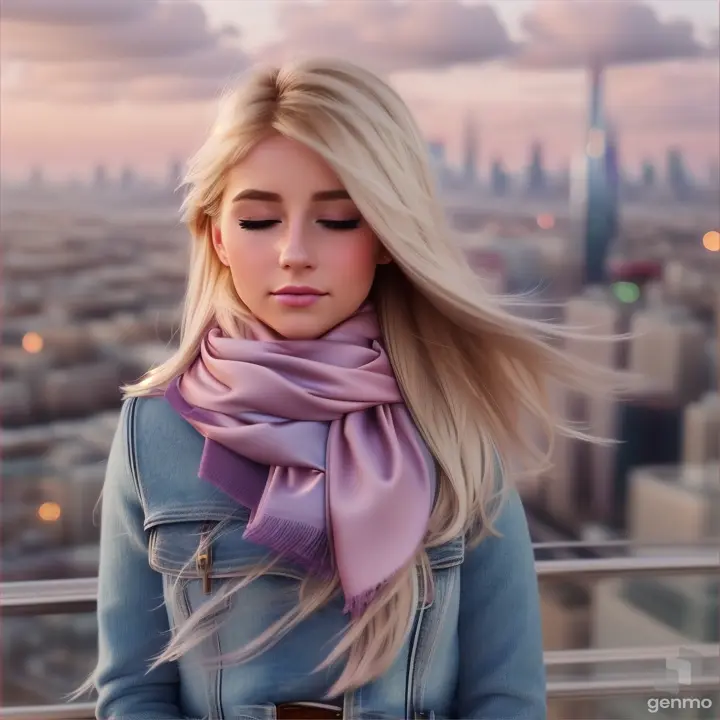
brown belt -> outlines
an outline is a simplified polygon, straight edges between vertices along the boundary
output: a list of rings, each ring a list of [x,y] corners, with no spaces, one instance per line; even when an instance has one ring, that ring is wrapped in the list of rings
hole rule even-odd
[[[277,720],[342,720],[343,714],[342,708],[324,705],[308,703],[284,703],[276,706],[276,714]]]

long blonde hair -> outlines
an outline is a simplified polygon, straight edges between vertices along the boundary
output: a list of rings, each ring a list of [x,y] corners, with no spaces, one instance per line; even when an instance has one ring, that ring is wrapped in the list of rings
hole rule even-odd
[[[192,237],[192,251],[179,348],[170,359],[124,390],[127,396],[142,396],[163,388],[195,359],[206,328],[215,321],[228,333],[236,332],[247,312],[234,291],[229,271],[218,259],[211,241],[211,227],[219,214],[227,173],[262,139],[274,131],[302,143],[319,154],[331,166],[394,261],[378,268],[372,292],[386,344],[402,393],[439,467],[439,492],[426,537],[426,549],[464,534],[476,542],[493,529],[493,522],[505,485],[503,474],[494,469],[511,455],[523,454],[537,467],[548,458],[518,427],[521,420],[529,417],[543,430],[547,448],[556,432],[583,439],[587,437],[552,414],[545,387],[549,379],[584,392],[607,383],[597,369],[567,356],[554,340],[572,334],[567,328],[533,321],[516,311],[526,300],[492,296],[485,291],[454,241],[436,193],[422,135],[400,96],[376,76],[345,61],[316,59],[254,72],[242,86],[226,95],[209,137],[190,163],[183,212]],[[418,579],[430,571],[425,548],[403,569],[360,619],[352,621],[321,668],[347,656],[345,667],[328,696],[332,697],[377,678],[390,666],[403,644],[417,601]],[[325,583],[308,578],[300,584],[298,606],[249,645],[228,657],[240,662],[268,648],[279,637],[326,602],[338,591],[337,579]],[[203,638],[202,620],[216,605],[269,569],[251,568],[248,574],[194,614],[177,633],[155,664],[176,659]]]

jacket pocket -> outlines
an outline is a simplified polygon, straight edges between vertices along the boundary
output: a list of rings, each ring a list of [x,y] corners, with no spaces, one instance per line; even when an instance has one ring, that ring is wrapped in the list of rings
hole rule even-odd
[[[159,573],[189,580],[201,580],[204,594],[211,594],[213,580],[239,577],[260,565],[268,562],[272,554],[264,547],[251,543],[243,538],[247,523],[245,519],[232,518],[228,521],[183,521],[177,520],[158,522],[149,527],[148,553],[150,566]],[[284,562],[277,562],[268,573],[300,580],[303,576],[303,569]]]
[[[249,516],[243,513],[224,520],[199,520],[191,516],[184,520],[176,512],[166,518],[156,518],[148,527],[149,537],[148,544],[149,564],[156,571],[164,575],[166,580],[180,587],[196,589],[200,596],[211,596],[230,579],[241,577],[271,560],[272,553],[261,546],[243,539]],[[436,582],[441,581],[446,572],[463,563],[465,550],[464,537],[458,537],[447,543],[428,549],[429,562]],[[277,560],[265,574],[271,577],[290,579],[299,582],[306,576],[304,569],[287,561]]]
[[[203,617],[202,624],[220,625],[237,603],[237,594],[230,592],[235,582],[260,567],[267,564],[271,555],[266,549],[242,539],[248,522],[244,518],[233,517],[229,520],[181,520],[177,516],[162,521],[156,521],[149,527],[148,550],[149,565],[163,576],[165,601],[176,624],[185,620],[210,602],[214,603],[212,611]],[[296,593],[304,574],[302,569],[279,560],[258,580],[265,589],[271,586],[283,597],[297,598]],[[257,615],[262,615],[263,608],[254,606],[254,600],[252,604]],[[243,597],[248,598],[246,591],[242,589]]]

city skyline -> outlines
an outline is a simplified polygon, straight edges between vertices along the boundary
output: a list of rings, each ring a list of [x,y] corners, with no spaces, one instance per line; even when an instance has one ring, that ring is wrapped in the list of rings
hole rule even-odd
[[[473,133],[463,138],[456,157],[449,156],[444,140],[428,139],[428,149],[431,162],[441,188],[492,193],[504,196],[510,188],[515,195],[524,193],[562,195],[573,178],[573,167],[582,157],[576,153],[575,163],[555,164],[547,160],[545,144],[535,139],[525,149],[525,155],[517,165],[509,165],[501,154],[488,155],[477,151],[483,142]],[[114,167],[98,160],[82,170],[59,177],[48,176],[45,166],[40,164],[27,168],[24,173],[6,177],[5,189],[31,192],[43,188],[50,191],[75,188],[111,193],[119,200],[121,195],[151,188],[168,190],[175,194],[183,180],[184,158],[173,155],[150,173],[130,161]],[[688,165],[682,148],[669,146],[663,153],[636,166],[627,166],[618,158],[618,180],[621,187],[629,189],[662,190],[677,194],[680,185],[699,191],[714,192],[720,182],[720,167],[717,159],[711,159],[695,173]],[[465,126],[474,126],[470,117]],[[676,200],[688,200],[677,195]]]
[[[63,3],[62,10],[43,0],[7,0],[2,14],[2,171],[23,176],[31,166],[42,165],[50,176],[86,172],[99,162],[113,169],[129,163],[143,172],[163,173],[169,157],[185,157],[196,148],[213,116],[218,85],[253,62],[280,59],[313,51],[345,56],[386,73],[414,111],[427,138],[444,140],[452,157],[459,157],[467,112],[476,116],[482,165],[488,167],[492,156],[501,155],[511,167],[526,164],[528,146],[536,140],[543,144],[550,168],[565,165],[582,144],[586,118],[587,76],[583,54],[588,48],[606,64],[607,107],[621,137],[624,164],[637,169],[646,158],[661,164],[669,146],[681,147],[691,168],[705,176],[708,162],[720,155],[720,71],[717,60],[718,5],[711,0],[676,0],[600,3],[515,0],[511,3],[360,4],[351,1],[335,5],[242,2],[243,13],[237,4],[205,0],[165,3],[149,0],[95,5],[79,0]],[[576,8],[591,13],[592,26]],[[553,47],[542,41],[550,32]]]

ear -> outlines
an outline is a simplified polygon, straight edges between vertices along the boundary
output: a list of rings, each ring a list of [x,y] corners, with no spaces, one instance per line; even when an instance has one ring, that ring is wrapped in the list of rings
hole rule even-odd
[[[212,225],[211,234],[213,247],[219,259],[225,266],[229,266],[229,262],[224,244],[223,243],[222,234],[220,228],[214,224]]]

